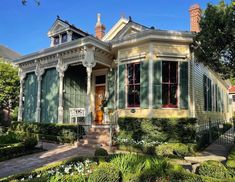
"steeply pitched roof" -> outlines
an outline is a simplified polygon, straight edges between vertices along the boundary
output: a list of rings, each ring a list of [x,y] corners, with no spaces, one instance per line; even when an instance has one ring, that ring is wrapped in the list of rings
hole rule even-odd
[[[235,86],[231,86],[229,89],[229,93],[232,94],[230,93],[235,93]]]
[[[21,55],[18,53],[2,45],[0,45],[0,57],[5,59],[8,60],[13,60],[20,57]]]
[[[79,33],[83,35],[84,36],[88,36],[89,34],[78,28],[74,25],[69,23],[68,21],[64,20],[62,20],[58,15],[55,21],[50,29],[48,33],[49,37],[52,33],[53,35],[53,32],[57,25],[60,24],[61,28],[62,26],[63,28],[64,29],[68,28],[74,30]]]

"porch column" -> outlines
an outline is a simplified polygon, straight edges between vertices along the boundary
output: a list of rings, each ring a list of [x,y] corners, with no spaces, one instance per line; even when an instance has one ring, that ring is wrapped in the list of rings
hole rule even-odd
[[[87,67],[86,68],[87,76],[87,104],[86,113],[87,111],[86,118],[86,124],[92,125],[91,124],[91,92],[91,79],[92,69],[96,64],[94,56],[95,52],[95,47],[89,47],[85,46],[84,49],[84,55],[83,66]]]
[[[67,67],[67,65],[63,64],[63,62],[61,57],[58,53],[57,58],[58,56],[58,62],[56,68],[56,69],[59,74],[59,98],[58,115],[58,123],[63,123],[63,116],[64,112],[62,111],[64,111],[63,106],[63,92],[64,76],[64,72],[66,71]]]
[[[36,114],[36,122],[40,123],[38,122],[42,121],[40,120],[41,112],[41,84],[42,76],[44,73],[44,69],[41,69],[40,64],[39,62],[36,66],[35,75],[36,73],[38,85],[37,92],[37,99]]]
[[[25,79],[24,81],[26,74],[24,73],[21,72],[23,71],[19,71],[20,83],[20,87],[19,102],[19,106],[18,117],[18,121],[20,121],[20,123],[23,119],[23,89],[24,83]]]

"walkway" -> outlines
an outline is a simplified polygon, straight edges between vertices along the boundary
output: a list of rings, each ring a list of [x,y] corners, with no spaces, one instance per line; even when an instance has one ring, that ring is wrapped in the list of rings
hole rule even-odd
[[[1,162],[0,163],[0,178],[15,174],[24,172],[25,171],[32,170],[36,168],[44,166],[50,163],[60,161],[76,156],[90,156],[94,155],[94,150],[93,148],[85,147],[78,147],[74,145],[59,145],[55,144],[43,143],[43,148],[49,150],[47,151],[38,153],[20,157],[5,161]]]
[[[197,167],[202,162],[209,160],[214,160],[219,161],[224,163],[225,162],[230,151],[230,150],[234,144],[234,131],[233,127],[230,129],[222,135],[213,143],[208,146],[205,150],[200,153],[196,154],[198,155],[194,157],[185,157],[184,159],[192,164],[194,164],[196,165],[192,167],[194,168]]]

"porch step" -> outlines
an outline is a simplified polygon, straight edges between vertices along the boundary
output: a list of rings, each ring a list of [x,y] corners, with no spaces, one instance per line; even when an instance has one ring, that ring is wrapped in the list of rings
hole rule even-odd
[[[105,147],[109,146],[110,136],[110,129],[108,128],[104,128],[98,127],[100,128],[95,127],[94,129],[93,127],[89,129],[87,133],[84,137],[84,138],[79,141],[79,145],[83,146],[96,147]]]

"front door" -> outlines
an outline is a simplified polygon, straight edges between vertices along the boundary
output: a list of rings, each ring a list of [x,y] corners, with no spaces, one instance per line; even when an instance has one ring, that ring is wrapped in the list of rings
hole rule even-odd
[[[95,113],[96,115],[95,120],[96,124],[102,124],[103,119],[104,115],[104,114],[102,106],[102,102],[104,101],[105,97],[105,86],[96,86],[95,93]]]

